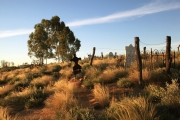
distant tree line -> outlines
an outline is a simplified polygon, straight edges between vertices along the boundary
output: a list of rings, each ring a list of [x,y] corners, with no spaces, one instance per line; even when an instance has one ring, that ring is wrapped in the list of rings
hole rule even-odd
[[[78,51],[79,51],[81,44],[79,39],[75,38],[74,33],[70,30],[69,26],[68,28],[62,20],[60,23],[60,18],[57,16],[53,16],[50,20],[42,19],[41,23],[36,24],[34,27],[34,32],[33,32],[29,35],[28,46],[28,55],[31,57],[35,57],[39,60],[42,65],[45,59],[55,58],[58,62],[62,61],[66,61],[71,59],[73,55],[74,54]]]
[[[7,67],[14,66],[14,62],[10,62],[3,60],[1,60],[1,67]]]

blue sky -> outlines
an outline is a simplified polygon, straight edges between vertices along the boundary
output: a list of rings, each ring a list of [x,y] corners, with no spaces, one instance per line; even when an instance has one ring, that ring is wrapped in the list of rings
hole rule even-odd
[[[41,22],[42,19],[50,19],[55,15],[59,16],[61,21],[64,21],[67,26],[73,31],[76,37],[81,40],[81,47],[78,53],[77,51],[77,56],[83,58],[92,52],[93,47],[96,47],[96,55],[100,55],[102,51],[104,55],[108,54],[110,52],[117,52],[117,54],[124,54],[125,50],[125,46],[128,46],[130,44],[134,45],[134,37],[139,37],[141,42],[140,45],[142,51],[144,46],[148,50],[152,49],[165,50],[166,43],[166,36],[171,36],[171,40],[172,50],[177,50],[177,47],[180,43],[180,0],[0,0],[0,60],[5,60],[9,62],[14,62],[16,66],[26,62],[31,63],[32,59],[26,54],[28,53],[27,42],[29,38],[29,34],[34,31],[34,25]],[[165,43],[163,44],[157,45],[160,43]],[[54,62],[53,60],[48,62]]]

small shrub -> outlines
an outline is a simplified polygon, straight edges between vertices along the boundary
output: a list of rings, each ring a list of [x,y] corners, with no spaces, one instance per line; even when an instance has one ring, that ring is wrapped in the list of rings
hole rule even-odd
[[[26,109],[40,106],[44,104],[45,103],[43,103],[45,99],[46,99],[48,95],[46,93],[45,94],[43,90],[39,89],[35,89],[34,92],[33,91],[31,95],[30,95],[28,100],[26,101],[25,106]]]
[[[171,79],[175,79],[180,80],[180,70],[174,69],[169,70],[171,71]]]
[[[172,105],[180,103],[180,98],[179,100],[180,95],[179,84],[178,85],[177,80],[172,80],[172,84],[166,83],[166,88],[161,87],[156,85],[149,85],[146,89],[148,93],[149,91],[149,99],[151,100],[158,101],[156,100],[161,101],[162,104],[168,105]]]
[[[126,88],[130,88],[135,86],[135,82],[134,84],[133,82],[128,80],[125,78],[120,78],[117,82],[117,86],[119,87]]]
[[[173,105],[174,104],[175,105],[179,103],[180,103],[180,98],[179,100],[180,96],[180,92],[179,85],[177,82],[177,80],[172,80],[172,83],[170,83],[172,84],[166,83],[166,90],[165,95],[162,96],[162,103],[166,104],[167,106],[168,104]]]

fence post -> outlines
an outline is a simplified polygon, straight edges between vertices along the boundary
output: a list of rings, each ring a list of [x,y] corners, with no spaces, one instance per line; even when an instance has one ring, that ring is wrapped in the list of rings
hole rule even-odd
[[[142,78],[142,62],[140,54],[139,43],[139,37],[134,37],[135,43],[135,47],[136,57],[137,63],[137,67],[139,74],[138,73],[139,79],[139,83],[140,87],[143,87],[142,81],[143,83]]]
[[[143,52],[144,56],[146,53],[146,47],[144,47],[143,50],[144,54]]]
[[[95,47],[93,47],[93,53],[90,60],[90,65],[92,66],[94,56],[95,52]]]
[[[153,67],[152,62],[152,47],[151,49],[151,63],[150,67],[151,65],[151,71],[152,69],[152,65]]]
[[[101,52],[101,57],[103,60],[103,52]]]
[[[170,36],[166,36],[166,73],[170,74],[171,60],[170,54],[171,42],[171,37]]]
[[[164,52],[162,52],[163,60],[162,65],[164,68],[164,60],[165,62],[164,57]]]
[[[175,50],[174,52],[174,57],[173,55],[174,59],[174,65],[173,65],[175,69]]]

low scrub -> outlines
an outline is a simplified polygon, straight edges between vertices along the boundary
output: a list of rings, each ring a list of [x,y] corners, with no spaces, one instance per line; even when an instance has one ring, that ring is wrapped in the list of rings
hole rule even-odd
[[[117,86],[121,88],[131,88],[135,86],[135,83],[131,81],[130,81],[126,78],[120,78],[117,82]]]
[[[152,98],[156,100],[156,99],[160,101],[162,102],[160,103],[167,105],[171,105],[180,103],[180,94],[179,83],[178,85],[177,80],[172,80],[172,83],[171,84],[167,83],[166,82],[166,86],[165,88],[155,85],[149,85],[146,89],[149,94],[149,98],[152,99]]]

